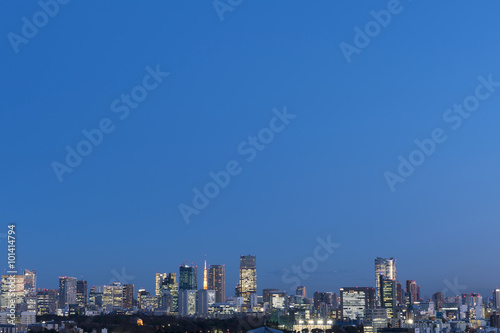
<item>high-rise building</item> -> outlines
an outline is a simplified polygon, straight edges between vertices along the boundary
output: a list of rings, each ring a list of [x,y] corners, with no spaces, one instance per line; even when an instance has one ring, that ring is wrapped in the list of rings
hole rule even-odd
[[[307,296],[306,287],[304,286],[298,286],[296,289],[296,296],[300,296],[304,298],[308,297]]]
[[[25,295],[28,296],[35,296],[36,294],[36,271],[34,270],[27,270],[27,268],[24,272],[24,287]]]
[[[313,295],[313,306],[316,311],[317,311],[323,306],[329,306],[333,304],[334,302],[334,297],[332,292],[315,292]]]
[[[111,285],[104,285],[103,297],[102,301],[103,303],[103,307],[105,311],[109,313],[123,308],[123,286],[119,283],[116,282]]]
[[[377,257],[375,260],[375,283],[376,299],[377,305],[380,305],[380,280],[380,276],[382,276],[389,279],[396,280],[396,258],[383,258]]]
[[[37,292],[37,315],[41,315],[54,314],[56,313],[57,303],[56,305],[57,293],[58,291],[54,289],[43,289],[38,291]]]
[[[500,311],[500,289],[495,289],[493,292],[493,296],[494,306],[497,311]]]
[[[81,308],[85,308],[87,304],[88,300],[88,290],[87,281],[83,280],[79,280],[78,282],[77,280],[76,299],[76,304]]]
[[[275,289],[265,288],[267,289],[263,289],[263,302],[265,303],[269,303],[270,301],[270,296],[272,292],[279,292],[279,289]]]
[[[470,294],[471,298],[471,303],[468,305],[471,307],[482,306],[483,302],[482,300],[482,296],[480,294],[476,293],[472,293]]]
[[[149,296],[150,294],[149,292],[144,289],[139,289],[137,292],[137,298],[138,308],[141,309],[142,309],[143,303],[142,298],[145,296]]]
[[[132,284],[127,284],[123,285],[123,308],[126,309],[132,309],[134,305],[134,285]]]
[[[500,313],[496,312],[494,313],[492,313],[490,317],[490,327],[499,328],[500,328]]]
[[[77,279],[73,277],[69,277],[65,276],[66,277],[59,277],[58,308],[61,309],[65,309],[65,308],[69,309],[69,305],[73,305],[76,304]]]
[[[250,305],[250,298],[251,294],[255,294],[257,291],[257,281],[256,260],[256,256],[249,255],[245,256],[242,255],[240,258],[240,274],[239,283],[237,289],[237,297],[243,297],[244,301],[244,306],[248,308]]]
[[[460,300],[462,305],[467,305],[467,307],[470,303],[470,294],[464,293],[463,292],[460,296]]]
[[[178,312],[179,316],[190,316],[196,314],[196,310],[197,292],[196,290],[186,290],[182,289],[184,290],[179,290],[179,310]]]
[[[412,300],[411,302],[412,297],[410,293],[408,292],[404,292],[403,302],[402,305],[403,305],[407,308],[409,308],[411,304],[412,306]]]
[[[0,306],[2,310],[6,310],[12,300],[13,300],[16,305],[20,304],[24,302],[25,295],[25,277],[22,273],[18,275],[2,275],[1,283],[0,300]]]
[[[382,308],[374,308],[370,309],[365,309],[365,316],[363,322],[363,333],[377,333],[379,330],[387,327],[388,321],[386,309]]]
[[[339,307],[340,301],[340,297],[335,293],[332,294],[333,300],[332,305],[333,309],[338,309]]]
[[[169,273],[167,277],[164,281],[162,288],[162,296],[160,302],[160,308],[165,309],[169,311],[169,313],[174,313],[174,314],[178,312],[178,304],[179,286],[177,282],[177,278],[176,273]]]
[[[208,307],[216,302],[216,294],[215,290],[208,290],[208,277],[206,257],[205,256],[204,266],[203,285],[203,289],[198,291],[197,297],[198,297],[197,301],[198,307],[198,315],[204,316],[208,315]]]
[[[33,296],[25,296],[24,303],[21,309],[32,312],[37,312],[37,298],[36,294]]]
[[[159,307],[159,297],[158,297],[155,295],[143,295],[141,298],[141,308],[144,312],[144,310],[149,311],[153,311]]]
[[[438,311],[442,308],[444,301],[444,294],[441,292],[436,292],[436,293],[432,295],[432,300],[434,303],[436,311]]]
[[[90,290],[89,297],[89,303],[93,308],[95,310],[98,308],[102,307],[102,297],[103,299],[104,286],[100,285],[96,285],[98,286],[92,286]]]
[[[418,287],[416,282],[412,280],[407,280],[406,283],[406,293],[407,291],[410,295],[411,296],[410,300],[411,304],[413,304],[418,301],[418,298],[417,293],[418,295],[417,287]]]
[[[271,310],[282,310],[286,309],[288,297],[286,292],[284,291],[274,291],[270,293],[270,301],[269,306]]]
[[[380,297],[381,307],[386,309],[388,318],[395,318],[397,314],[396,311],[396,285],[394,279],[387,278],[381,275],[380,276]]]
[[[195,266],[191,265],[191,266],[185,264],[180,266],[179,273],[179,290],[197,290],[197,266]]]
[[[208,289],[215,290],[216,294],[216,303],[225,303],[225,265],[210,265],[208,277]]]
[[[161,291],[164,280],[167,276],[167,273],[156,273],[155,286],[155,295],[159,297],[161,297],[161,295],[162,291]]]
[[[398,281],[396,281],[396,304],[399,305],[403,304],[403,291],[401,283]]]
[[[340,288],[341,306],[341,316],[342,320],[356,320],[364,317],[366,309],[371,309],[375,307],[375,289],[371,287],[354,287],[350,288]]]
[[[197,301],[198,307],[197,315],[204,316],[208,315],[209,307],[215,303],[216,303],[216,293],[214,290],[202,289],[204,290],[199,290],[197,295],[198,297]]]

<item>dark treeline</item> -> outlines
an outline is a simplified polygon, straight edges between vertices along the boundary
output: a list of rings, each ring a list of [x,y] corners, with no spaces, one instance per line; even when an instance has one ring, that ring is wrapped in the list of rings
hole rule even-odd
[[[89,333],[95,330],[100,333],[103,328],[108,329],[108,333],[211,333],[217,332],[224,333],[245,333],[250,330],[260,327],[265,326],[281,330],[288,333],[292,333],[292,331],[285,330],[278,328],[278,323],[264,318],[251,317],[223,319],[182,318],[170,316],[152,316],[140,314],[138,315],[123,315],[109,314],[111,315],[91,316],[77,316],[61,317],[54,315],[37,316],[37,322],[46,321],[54,321],[55,323],[68,322],[75,322],[74,326],[68,325],[64,332],[76,332],[76,327],[80,328]],[[341,328],[333,325],[332,329],[326,330],[326,333],[363,333],[362,326],[349,326]],[[309,333],[317,333],[322,332],[319,330],[313,330]],[[138,319],[142,320],[142,326],[137,323]],[[47,333],[50,331],[45,329],[43,333]]]

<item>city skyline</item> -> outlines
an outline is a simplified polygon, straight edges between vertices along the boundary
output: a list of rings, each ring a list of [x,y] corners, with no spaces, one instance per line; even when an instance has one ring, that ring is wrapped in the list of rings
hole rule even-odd
[[[382,333],[381,329],[395,326],[399,329],[429,328],[444,324],[449,321],[448,325],[457,326],[464,332],[469,324],[475,327],[485,327],[492,333],[495,327],[500,327],[500,289],[493,290],[490,296],[456,290],[455,295],[446,296],[444,290],[434,292],[430,298],[421,296],[419,284],[414,280],[406,280],[406,288],[402,288],[402,283],[396,280],[397,258],[375,258],[372,269],[375,274],[376,287],[364,286],[346,286],[334,291],[316,291],[308,296],[306,286],[298,285],[293,293],[278,289],[263,289],[261,294],[257,290],[257,259],[255,255],[240,255],[239,282],[235,292],[236,296],[222,298],[226,265],[207,266],[206,255],[203,264],[202,284],[198,290],[197,264],[184,262],[179,267],[179,272],[159,273],[154,274],[154,288],[150,290],[139,288],[127,281],[116,282],[89,287],[88,281],[68,276],[59,276],[59,288],[54,290],[37,286],[37,271],[33,269],[16,274],[2,275],[0,295],[0,321],[17,324],[16,328],[22,329],[23,325],[35,324],[38,316],[50,315],[59,317],[84,318],[110,315],[114,316],[151,315],[161,318],[182,318],[190,320],[229,319],[252,317],[277,321],[275,325],[301,332],[304,328],[328,330],[335,326],[352,326],[361,324],[366,333]],[[143,319],[135,317],[139,326]],[[380,292],[377,301],[376,289]]]
[[[102,284],[96,283],[89,284],[89,286],[111,285],[116,281],[122,285],[134,284],[136,289],[145,289],[158,296],[161,294],[160,287],[164,280],[171,274],[178,276],[180,281],[183,270],[190,269],[186,276],[190,282],[186,282],[187,286],[184,290],[191,290],[206,289],[204,285],[204,274],[198,275],[197,270],[198,266],[191,262],[183,261],[185,262],[178,266],[178,271],[169,271],[162,273],[157,272],[153,274],[153,282],[139,285],[135,284],[135,276],[130,276],[126,271],[118,272],[118,279],[112,279],[107,283]],[[396,288],[397,284],[402,285],[405,292],[410,286],[410,292],[423,298],[431,299],[436,292],[442,292],[444,297],[450,297],[459,295],[463,293],[472,293],[476,292],[483,295],[488,295],[488,293],[495,290],[499,290],[498,286],[492,286],[490,291],[487,289],[476,289],[461,284],[457,278],[443,281],[444,288],[432,291],[425,288],[423,295],[421,292],[421,286],[414,280],[401,280],[389,278],[394,281],[394,296],[399,299]],[[394,272],[395,277],[396,268],[396,258],[393,257],[387,258],[376,257],[374,269],[375,276],[388,277],[381,272],[381,263],[385,264],[390,263],[390,269],[384,268],[384,272]],[[225,280],[226,272],[226,264],[213,264],[207,263],[207,287],[210,287],[210,272],[212,268],[223,268],[223,277],[224,295],[227,297],[237,297],[237,290],[234,293],[228,292],[227,280]],[[318,292],[335,292],[347,287],[362,286],[353,280],[352,283],[344,285],[335,289],[316,289],[306,284],[300,287],[306,287],[311,293]],[[372,284],[363,285],[362,288],[374,288],[374,293],[376,300],[381,295],[376,283],[377,279],[375,279]],[[77,281],[83,280],[88,283],[83,274],[78,278],[67,276],[59,277],[59,286],[62,278],[67,278],[74,279],[74,288],[77,288]],[[265,286],[257,289],[257,293],[262,293],[263,289],[275,288],[283,285],[283,281],[272,286]],[[242,267],[242,258],[251,257],[256,257],[240,255],[240,264],[237,270],[239,277]],[[37,289],[60,289],[46,286],[41,287],[37,283]],[[278,288],[272,290],[287,290],[287,288]],[[38,272],[35,268],[36,276],[38,280],[39,277]],[[29,273],[29,269],[24,270]],[[237,281],[241,281],[240,276]],[[402,297],[404,300],[404,293]]]

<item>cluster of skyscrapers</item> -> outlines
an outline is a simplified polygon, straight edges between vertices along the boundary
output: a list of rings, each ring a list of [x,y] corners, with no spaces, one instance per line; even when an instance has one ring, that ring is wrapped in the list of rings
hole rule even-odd
[[[207,267],[206,258],[203,270],[203,286],[198,290],[198,267],[192,264],[181,264],[178,272],[166,273],[156,273],[154,294],[144,289],[135,290],[134,284],[123,284],[116,282],[106,285],[94,285],[89,290],[87,281],[67,276],[59,277],[59,289],[36,289],[36,272],[26,270],[24,275],[15,275],[15,291],[13,295],[11,287],[12,275],[6,275],[2,277],[2,288],[0,292],[0,310],[6,310],[11,298],[15,299],[17,312],[33,312],[38,315],[57,314],[62,316],[73,315],[93,315],[109,313],[131,313],[139,311],[143,312],[184,316],[206,316],[210,313],[223,316],[230,316],[236,312],[247,309],[257,302],[256,294],[257,290],[256,257],[251,255],[240,256],[240,278],[236,290],[236,297],[226,298],[225,273],[225,265],[211,265]]]
[[[202,286],[198,287],[198,266],[186,263],[180,264],[178,272],[156,273],[154,293],[143,289],[136,290],[133,284],[112,283],[107,285],[94,285],[89,289],[86,281],[71,277],[59,277],[59,289],[36,289],[36,271],[25,270],[24,274],[15,276],[15,289],[11,288],[9,275],[2,276],[0,299],[0,323],[5,320],[7,306],[14,296],[17,313],[31,314],[86,315],[97,315],[111,313],[131,314],[141,312],[157,315],[173,315],[183,317],[228,318],[241,315],[266,316],[286,327],[297,331],[329,328],[335,323],[363,324],[365,333],[374,332],[388,326],[403,328],[429,325],[449,321],[472,327],[483,327],[489,323],[494,327],[500,327],[500,289],[494,290],[492,297],[483,299],[480,294],[474,293],[446,296],[441,292],[437,292],[427,299],[421,296],[419,285],[413,279],[401,284],[397,279],[396,258],[376,258],[374,265],[374,286],[340,288],[339,292],[316,292],[309,298],[305,286],[298,286],[291,296],[286,291],[270,288],[262,289],[262,294],[258,295],[256,256],[243,254],[240,258],[239,278],[234,297],[226,297],[225,274],[225,265],[208,265],[204,260]]]

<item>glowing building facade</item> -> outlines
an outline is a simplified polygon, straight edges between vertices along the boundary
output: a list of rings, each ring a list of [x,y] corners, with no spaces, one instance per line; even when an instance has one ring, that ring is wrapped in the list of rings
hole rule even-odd
[[[256,257],[251,255],[243,256],[243,254],[240,258],[240,274],[239,283],[236,289],[236,297],[243,297],[244,301],[244,306],[249,308],[250,304],[250,298],[251,294],[255,294],[257,291],[257,282],[256,261]]]

